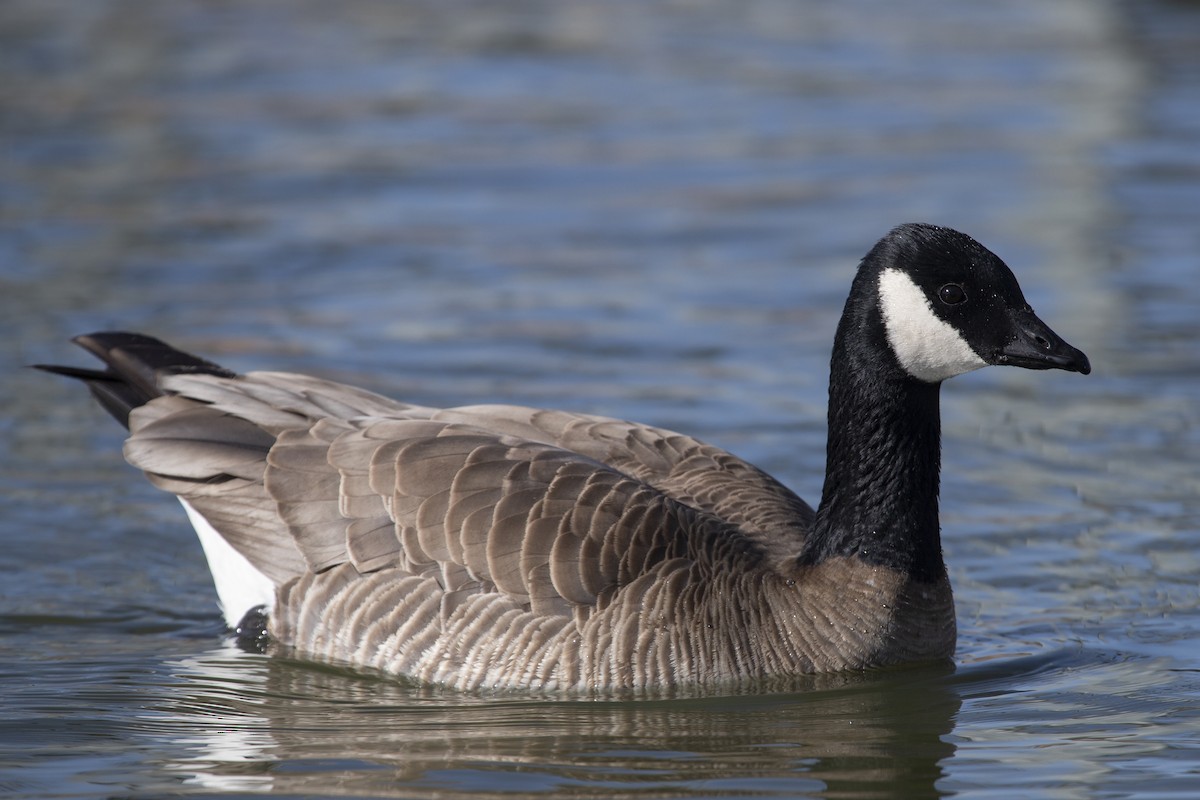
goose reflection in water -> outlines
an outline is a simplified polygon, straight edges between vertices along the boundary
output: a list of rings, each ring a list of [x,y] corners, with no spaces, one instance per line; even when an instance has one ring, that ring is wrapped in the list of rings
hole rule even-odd
[[[962,701],[948,665],[800,677],[726,696],[706,697],[688,691],[621,693],[587,701],[518,692],[461,693],[360,671],[243,652],[232,644],[171,664],[176,684],[146,719],[164,751],[178,754],[165,768],[188,783],[214,791],[412,796],[412,791],[463,793],[482,798],[553,792],[555,796],[594,796],[600,786],[609,793],[663,791],[671,788],[736,793],[769,791],[814,796],[843,796],[846,792],[899,791],[906,797],[937,797],[943,762],[955,753],[955,745],[947,739]]]

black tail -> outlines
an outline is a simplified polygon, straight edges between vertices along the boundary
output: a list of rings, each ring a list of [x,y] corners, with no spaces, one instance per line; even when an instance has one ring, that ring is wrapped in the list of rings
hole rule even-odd
[[[101,370],[52,365],[32,365],[37,369],[83,380],[102,407],[128,429],[130,411],[165,393],[158,384],[163,375],[190,373],[212,374],[224,377],[237,377],[234,373],[220,366],[174,348],[158,339],[141,334],[125,332],[100,332],[78,336],[71,340],[104,362],[108,368]]]

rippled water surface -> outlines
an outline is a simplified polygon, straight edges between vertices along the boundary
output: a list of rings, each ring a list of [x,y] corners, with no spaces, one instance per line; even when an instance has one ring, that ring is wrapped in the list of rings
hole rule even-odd
[[[147,0],[8,0],[0,6],[0,364],[0,482],[0,793],[15,798],[247,794],[407,797],[1194,797],[1200,786],[1200,433],[1200,5],[1182,0],[971,3],[913,2],[366,2],[158,3]],[[149,331],[237,368],[301,369],[434,405],[500,399],[640,419],[702,436],[761,464],[815,503],[821,485],[828,345],[858,257],[894,223],[933,220],[969,231],[1012,264],[1040,315],[1093,358],[1093,376],[988,369],[950,382],[944,392],[943,540],[959,608],[960,652],[952,666],[813,678],[727,696],[568,698],[539,695],[466,695],[236,650],[225,639],[203,559],[177,506],[119,461],[120,432],[77,388],[21,365],[85,360],[65,343],[74,334],[110,326]]]

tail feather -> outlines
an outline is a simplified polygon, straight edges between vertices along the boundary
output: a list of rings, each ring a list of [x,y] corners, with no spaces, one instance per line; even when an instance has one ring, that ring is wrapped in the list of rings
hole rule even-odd
[[[57,365],[32,365],[37,369],[84,381],[92,394],[104,409],[128,429],[130,411],[164,394],[159,384],[163,375],[188,374],[208,374],[235,378],[235,373],[218,365],[177,349],[154,337],[128,332],[97,332],[76,337],[71,340],[104,362],[107,368],[99,370]]]
[[[250,608],[265,614],[275,605],[275,578],[282,580],[303,569],[304,561],[279,521],[272,529],[269,516],[263,529],[268,535],[245,521],[263,522],[263,513],[252,513],[263,506],[274,508],[262,484],[262,468],[274,436],[235,416],[212,411],[209,432],[186,428],[176,432],[174,443],[192,446],[158,447],[162,442],[151,433],[149,447],[138,437],[164,415],[183,422],[209,409],[205,403],[179,398],[179,402],[159,401],[158,414],[133,420],[138,430],[127,445],[127,453],[147,451],[151,454],[130,462],[146,470],[149,479],[178,495],[205,551],[226,623],[235,627]],[[73,341],[105,363],[104,370],[55,365],[34,365],[37,369],[83,381],[100,405],[128,429],[132,411],[171,393],[162,387],[169,377],[186,374],[234,378],[237,374],[145,335],[125,332],[101,332],[76,337]],[[206,490],[220,487],[226,492],[220,503],[213,503]],[[208,517],[223,527],[219,532]]]

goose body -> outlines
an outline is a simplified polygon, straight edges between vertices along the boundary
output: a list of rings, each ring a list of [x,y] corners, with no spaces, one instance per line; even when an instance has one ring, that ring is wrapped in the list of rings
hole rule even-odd
[[[131,430],[124,456],[156,485],[180,498],[204,545],[227,623],[310,657],[352,663],[459,688],[536,687],[576,690],[714,684],[949,658],[957,638],[951,590],[942,559],[938,515],[940,385],[944,379],[991,363],[1090,372],[1089,361],[1036,318],[1004,262],[969,237],[946,228],[905,224],[882,239],[860,263],[836,336],[831,365],[827,473],[817,511],[777,481],[734,455],[685,435],[647,425],[576,413],[500,405],[436,409],[406,404],[349,386],[296,374],[255,371],[241,376],[138,333],[97,333],[75,340],[106,363],[105,370],[41,367],[84,380],[102,405]]]

